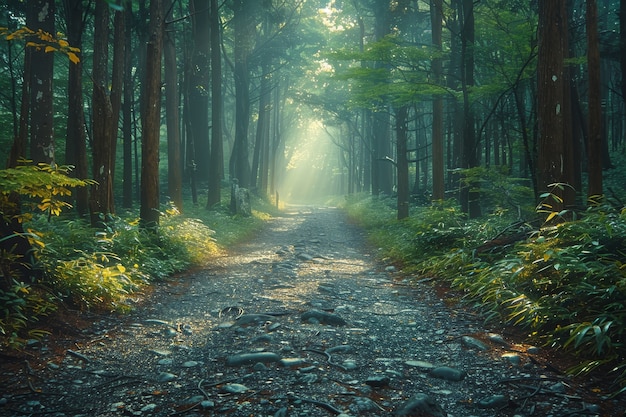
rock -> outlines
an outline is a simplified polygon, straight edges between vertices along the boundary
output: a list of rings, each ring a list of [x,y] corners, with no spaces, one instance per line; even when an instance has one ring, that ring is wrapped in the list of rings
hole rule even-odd
[[[168,382],[172,381],[177,378],[177,376],[173,374],[165,372],[161,372],[157,377],[157,381],[160,382]]]
[[[486,344],[479,340],[475,338],[468,336],[463,336],[462,338],[462,342],[466,347],[471,348],[477,349],[481,351],[485,351],[488,350],[488,346]]]
[[[154,353],[159,356],[168,356],[172,354],[172,353],[170,350],[154,349],[150,351],[153,353]]]
[[[369,398],[365,397],[355,397],[352,404],[349,406],[350,410],[357,415],[361,414],[365,412],[376,412],[376,411],[380,412],[380,408],[378,406],[374,401]]]
[[[247,392],[249,389],[248,387],[242,384],[233,383],[229,383],[229,384],[224,385],[221,390],[228,393],[235,394],[239,394]]]
[[[160,365],[168,366],[173,364],[173,360],[169,358],[166,358],[159,360],[157,363]]]
[[[313,256],[309,254],[305,253],[299,253],[297,256],[298,259],[306,261],[310,261],[313,260]]]
[[[371,376],[366,379],[365,383],[370,386],[378,388],[388,386],[390,382],[390,378],[386,376]]]
[[[154,411],[157,407],[157,404],[151,403],[144,406],[139,410],[142,412],[150,412]]]
[[[238,325],[242,325],[257,322],[262,322],[271,321],[275,320],[275,317],[269,315],[261,314],[245,314],[236,319],[236,324]]]
[[[203,409],[210,409],[215,407],[215,402],[210,400],[204,400],[200,402],[200,407]]]
[[[234,355],[228,357],[226,363],[229,366],[239,366],[261,362],[262,363],[278,362],[281,358],[279,355],[273,352],[256,352],[254,353],[246,353]]]
[[[476,403],[476,407],[485,409],[500,408],[506,406],[509,402],[509,398],[504,395],[493,395],[488,397],[487,397],[480,400]]]
[[[541,352],[541,348],[534,346],[532,346],[527,349],[527,353],[532,354],[537,354]]]
[[[488,333],[488,339],[494,343],[495,343],[508,348],[510,347],[510,344],[504,340],[504,338],[499,334],[492,333]]]
[[[466,372],[458,369],[444,366],[434,368],[430,371],[430,375],[433,377],[442,379],[450,381],[460,381],[464,379],[466,375]]]
[[[347,324],[345,320],[339,316],[335,314],[319,310],[314,309],[306,312],[301,315],[301,320],[304,322],[309,322],[312,320],[317,321],[318,323],[331,325],[336,326],[342,326]]]
[[[201,363],[191,360],[193,361],[187,361],[182,364],[182,367],[186,368],[190,368],[198,366]]]
[[[429,362],[416,360],[410,360],[405,362],[406,365],[409,366],[421,368],[426,369],[431,369],[435,368],[435,365]]]
[[[503,359],[507,361],[513,365],[519,366],[521,363],[521,358],[518,354],[514,353],[504,353],[502,356]]]
[[[342,364],[345,369],[348,370],[352,370],[357,368],[357,364],[355,360],[351,359],[345,359]]]
[[[297,366],[301,365],[305,363],[305,359],[297,357],[295,358],[284,358],[280,360],[280,364],[285,367],[290,367]]]
[[[267,366],[260,362],[258,362],[253,366],[253,370],[259,372],[267,371],[269,369]]]
[[[339,345],[327,349],[326,351],[328,354],[339,353],[350,353],[354,351],[354,348],[350,345]]]
[[[401,416],[439,417],[447,417],[447,414],[440,405],[435,402],[433,398],[426,394],[422,393],[418,393],[411,398],[406,402],[396,411],[396,415]]]

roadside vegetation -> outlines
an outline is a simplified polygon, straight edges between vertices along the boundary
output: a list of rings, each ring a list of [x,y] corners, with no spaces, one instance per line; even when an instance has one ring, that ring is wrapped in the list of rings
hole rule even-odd
[[[160,226],[153,228],[141,227],[138,209],[108,216],[99,227],[92,227],[88,219],[77,219],[66,200],[73,188],[91,185],[91,183],[69,178],[67,167],[57,167],[24,165],[17,169],[0,171],[0,211],[6,222],[14,200],[19,194],[24,214],[16,211],[13,216],[25,229],[21,236],[13,235],[2,237],[5,243],[19,237],[25,237],[31,246],[28,265],[10,250],[0,252],[0,266],[2,270],[2,285],[0,289],[0,347],[21,348],[28,340],[42,337],[46,333],[37,328],[37,321],[61,307],[76,310],[113,311],[123,312],[132,309],[136,299],[141,298],[141,291],[152,282],[166,279],[176,273],[204,264],[225,248],[234,245],[259,229],[274,209],[265,201],[253,197],[251,217],[232,216],[229,211],[229,191],[224,189],[222,203],[209,210],[186,201],[187,210],[183,215],[171,204],[162,205]]]
[[[568,371],[577,375],[599,370],[614,375],[615,385],[607,388],[607,395],[616,395],[626,390],[626,211],[618,196],[593,204],[586,209],[556,213],[549,211],[552,194],[546,194],[538,208],[524,207],[524,190],[510,181],[499,190],[502,196],[510,196],[510,203],[519,202],[519,207],[494,205],[488,207],[491,214],[483,218],[469,220],[454,203],[440,202],[413,208],[410,218],[396,221],[395,200],[368,196],[349,198],[345,204],[350,218],[368,230],[370,242],[378,248],[381,259],[402,265],[403,270],[421,278],[430,277],[460,293],[465,304],[481,312],[487,321],[495,320],[524,328],[535,342],[576,355],[580,364]],[[482,184],[492,190],[494,175],[483,176]],[[484,188],[485,202],[490,195]]]

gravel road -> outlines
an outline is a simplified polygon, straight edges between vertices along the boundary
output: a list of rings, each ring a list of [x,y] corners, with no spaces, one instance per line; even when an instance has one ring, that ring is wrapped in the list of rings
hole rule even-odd
[[[205,267],[157,285],[153,292],[138,301],[136,310],[125,316],[65,312],[57,318],[51,339],[30,345],[22,355],[3,354],[0,369],[0,416],[34,416],[286,416],[621,416],[623,403],[601,399],[606,389],[598,379],[574,380],[559,372],[549,351],[524,343],[518,332],[488,327],[472,312],[445,301],[428,277],[406,277],[392,266],[376,263],[375,249],[365,245],[364,233],[348,223],[340,210],[328,208],[292,207],[291,211],[271,220],[263,232]]]

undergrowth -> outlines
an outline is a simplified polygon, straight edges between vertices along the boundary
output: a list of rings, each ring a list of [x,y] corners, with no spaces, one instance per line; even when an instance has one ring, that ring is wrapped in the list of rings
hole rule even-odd
[[[567,351],[579,357],[579,365],[569,370],[572,374],[582,374],[599,369],[614,372],[616,385],[610,389],[613,396],[626,390],[626,278],[626,210],[619,210],[608,205],[592,207],[576,216],[575,220],[535,228],[518,220],[516,214],[500,210],[478,221],[466,219],[454,204],[437,203],[427,207],[414,208],[409,219],[398,221],[394,218],[393,201],[360,197],[349,199],[345,206],[350,217],[368,230],[372,243],[379,247],[381,257],[402,264],[407,272],[434,277],[447,282],[462,293],[464,302],[483,313],[486,320],[495,320],[527,329],[531,338],[553,348]]]
[[[254,214],[250,217],[233,216],[227,211],[229,192],[225,189],[223,203],[210,210],[185,202],[186,211],[184,215],[172,206],[163,206],[158,228],[148,229],[140,227],[138,213],[134,211],[111,217],[102,228],[92,228],[86,220],[75,219],[71,214],[51,216],[46,211],[42,214],[29,214],[26,235],[35,250],[36,267],[40,270],[37,277],[20,277],[16,274],[11,275],[12,285],[0,290],[0,345],[19,349],[29,338],[41,338],[45,333],[34,328],[38,319],[53,312],[62,304],[71,309],[104,311],[113,310],[122,312],[130,310],[145,287],[156,280],[163,280],[175,273],[206,263],[224,249],[246,238],[260,228],[273,211],[272,206],[260,199],[253,198]],[[6,264],[12,255],[4,252],[1,257]]]

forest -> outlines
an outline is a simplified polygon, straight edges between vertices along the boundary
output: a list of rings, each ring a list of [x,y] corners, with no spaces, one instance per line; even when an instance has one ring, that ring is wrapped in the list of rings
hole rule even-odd
[[[50,314],[61,303],[71,303],[80,309],[127,310],[129,294],[152,281],[200,264],[221,249],[261,227],[264,218],[285,204],[339,204],[368,232],[385,256],[416,275],[435,277],[463,294],[462,299],[487,317],[522,327],[545,344],[581,356],[575,374],[599,369],[614,374],[616,383],[606,391],[614,396],[626,390],[625,329],[626,178],[622,171],[626,147],[626,0],[169,0],[7,0],[0,5],[0,154],[6,163],[0,174],[0,345],[19,349],[28,339],[45,336],[36,329],[36,318]]]

